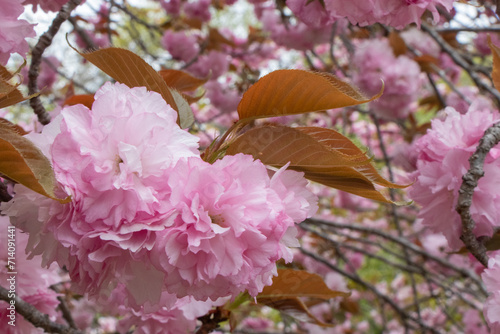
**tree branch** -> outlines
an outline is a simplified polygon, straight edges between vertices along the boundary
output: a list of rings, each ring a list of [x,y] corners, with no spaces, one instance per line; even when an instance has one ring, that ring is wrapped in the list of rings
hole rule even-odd
[[[459,190],[458,202],[456,209],[461,218],[462,224],[462,234],[460,238],[471,253],[480,262],[486,267],[488,266],[488,257],[486,253],[487,250],[484,244],[478,240],[474,233],[475,223],[470,214],[470,208],[472,204],[472,198],[474,191],[478,184],[479,179],[484,176],[484,172],[483,168],[485,159],[491,149],[500,142],[500,123],[496,123],[486,130],[478,145],[476,150],[469,160],[470,168],[463,177],[463,182]]]
[[[45,331],[49,333],[72,334],[84,334],[79,330],[75,329],[50,321],[48,315],[42,313],[32,305],[26,302],[17,296],[14,298],[15,304],[16,312],[20,314],[28,321],[36,327],[42,328]],[[4,300],[8,303],[13,299],[8,297],[10,291],[4,288],[5,287],[0,286],[0,300]]]
[[[28,74],[29,81],[28,86],[30,95],[36,94],[39,92],[38,88],[37,79],[39,75],[40,66],[42,61],[42,56],[45,50],[50,46],[62,23],[68,19],[72,10],[80,4],[82,0],[70,0],[67,4],[63,6],[49,28],[39,39],[36,45],[32,51],[32,55],[31,62]],[[30,99],[30,104],[38,118],[39,122],[45,125],[50,122],[50,116],[43,106],[39,96],[36,96]]]

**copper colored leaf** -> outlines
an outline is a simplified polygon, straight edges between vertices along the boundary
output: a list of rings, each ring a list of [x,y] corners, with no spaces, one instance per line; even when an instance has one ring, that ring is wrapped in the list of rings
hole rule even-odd
[[[301,166],[327,168],[332,168],[336,166],[345,166],[360,165],[361,163],[354,161],[357,157],[348,155],[331,149],[321,143],[309,135],[297,129],[279,125],[273,125],[269,124],[264,126],[255,128],[248,131],[233,141],[225,152],[231,155],[239,153],[250,154],[264,163],[276,167],[280,167],[290,162],[291,166]]]
[[[326,300],[338,297],[346,297],[350,296],[350,293],[330,290],[324,282],[323,278],[319,275],[302,270],[284,269],[278,269],[278,276],[274,277],[272,286],[265,286],[263,290],[257,297],[257,299],[262,298],[283,299],[297,297],[301,297],[316,298]]]
[[[22,136],[26,135],[29,132],[27,132],[20,126],[11,122],[8,120],[4,118],[0,118],[0,124],[2,124],[11,127],[12,130],[18,134]]]
[[[92,104],[94,103],[94,95],[92,94],[84,94],[80,95],[74,95],[68,98],[64,101],[64,105],[70,105],[70,106],[74,105],[81,104],[85,106],[90,109],[92,108]]]
[[[490,38],[492,37],[488,36],[488,43],[491,49],[493,57],[493,66],[492,75],[493,83],[496,89],[500,91],[500,48],[492,43]]]
[[[67,202],[70,198],[62,199],[57,198],[55,191],[57,183],[50,162],[36,146],[29,140],[20,135],[10,125],[0,122],[0,173],[5,176],[31,189],[36,192],[61,202]]]
[[[389,35],[389,42],[395,56],[398,57],[398,56],[406,54],[407,50],[407,47],[403,39],[398,32],[394,31],[392,31]]]
[[[374,182],[387,187],[402,187],[387,181],[381,177],[371,165],[368,158],[344,136],[330,132],[322,131],[315,133],[308,128],[291,128],[279,125],[267,125],[249,130],[231,142],[225,153],[232,155],[239,153],[249,154],[260,160],[265,164],[279,168],[290,162],[289,169],[303,172],[307,179],[363,197],[389,203],[393,203],[375,188]]]
[[[379,97],[381,93],[371,98],[367,98],[353,86],[328,73],[319,73],[300,70],[277,70],[261,78],[243,94],[243,98],[238,106],[238,112],[240,119],[269,117],[298,114],[308,112],[321,111],[330,109],[356,105],[368,102]]]
[[[426,54],[426,55],[419,56],[414,58],[414,59],[419,65],[422,71],[429,73],[435,72],[435,67],[439,64],[439,60],[436,58],[430,55]]]
[[[257,303],[265,305],[277,309],[302,321],[311,322],[326,327],[330,327],[334,325],[324,323],[315,317],[309,310],[306,304],[300,297],[324,300],[339,297],[347,297],[351,294],[345,292],[335,291],[328,288],[320,276],[306,271],[287,269],[278,269],[278,276],[273,278],[273,285],[264,287],[263,291],[257,297]],[[315,302],[310,305],[318,304]]]
[[[217,29],[213,28],[209,28],[208,42],[207,49],[210,50],[214,49],[216,50],[220,50],[222,45],[224,44],[232,47],[236,47],[236,44],[232,41],[228,39],[220,33]]]
[[[6,81],[10,80],[13,76],[13,74],[8,71],[4,66],[0,65],[0,79]]]
[[[358,302],[347,298],[345,299],[343,299],[339,304],[340,308],[347,312],[354,314],[359,314],[360,312],[360,306]]]
[[[195,90],[207,82],[208,78],[206,79],[202,79],[196,78],[185,72],[179,70],[165,69],[158,72],[164,80],[168,86],[177,90],[181,92],[187,92]]]
[[[336,131],[331,129],[315,127],[298,127],[297,129],[307,134],[315,139],[322,144],[334,150],[342,152],[342,153],[352,157],[362,164],[353,166],[355,170],[361,173],[374,183],[385,187],[394,188],[405,188],[406,186],[399,185],[391,182],[383,178],[369,161],[367,161],[364,152],[360,149],[348,138]]]
[[[177,105],[176,100],[171,91],[159,73],[155,70],[141,58],[132,52],[124,49],[111,47],[87,53],[78,53],[82,56],[114,79],[131,87],[146,87],[148,90],[160,93],[167,103],[179,113],[179,123],[182,127],[186,127],[192,124],[186,119],[186,115],[191,114],[190,118],[194,119],[192,111],[187,103],[181,106]]]
[[[37,95],[32,95],[25,98],[22,94],[17,88],[16,86],[10,84],[6,81],[0,79],[0,109],[13,105],[31,98]]]

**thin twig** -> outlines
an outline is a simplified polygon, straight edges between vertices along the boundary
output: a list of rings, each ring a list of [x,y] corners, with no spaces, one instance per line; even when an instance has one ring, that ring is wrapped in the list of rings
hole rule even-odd
[[[395,302],[395,301],[386,295],[380,292],[377,288],[365,281],[360,279],[340,268],[335,266],[325,259],[318,255],[302,248],[299,249],[303,254],[308,256],[325,265],[331,269],[336,272],[369,290],[375,295],[381,299],[395,311],[399,315],[401,319],[406,325],[414,327],[415,325],[408,323],[408,319],[414,323],[419,327],[431,333],[439,334],[440,332],[412,316],[399,306]]]
[[[9,298],[9,290],[1,286],[0,287],[0,300],[4,300],[8,303],[15,300],[15,308],[16,312],[20,314],[28,321],[36,327],[42,328],[44,330],[49,333],[72,334],[84,334],[80,330],[72,328],[50,321],[49,316],[41,312],[32,305],[26,302],[17,296],[13,298]]]
[[[351,223],[350,224],[346,224],[314,218],[315,219],[308,219],[300,224],[307,224],[324,225],[344,229],[357,231],[371,234],[379,236],[387,240],[397,243],[414,252],[426,258],[434,261],[442,266],[449,268],[459,273],[464,277],[469,277],[480,289],[481,294],[486,297],[488,294],[485,289],[481,280],[474,272],[464,268],[459,267],[446,260],[445,258],[433,255],[405,238],[397,237],[382,231],[379,229]]]
[[[500,104],[500,92],[495,89],[490,85],[484,82],[475,71],[473,71],[471,67],[465,59],[451,46],[432,28],[428,26],[424,23],[422,23],[422,30],[426,31],[441,47],[453,60],[456,64],[463,68],[478,87],[485,90],[493,96],[496,100],[497,104]]]

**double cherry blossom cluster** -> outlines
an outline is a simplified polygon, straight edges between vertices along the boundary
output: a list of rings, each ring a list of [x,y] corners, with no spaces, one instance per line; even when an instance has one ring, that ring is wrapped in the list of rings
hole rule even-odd
[[[284,169],[270,171],[259,161],[245,155],[226,156],[212,164],[202,160],[198,148],[198,138],[176,125],[177,114],[158,93],[148,91],[144,88],[129,88],[125,85],[108,83],[98,90],[91,110],[82,105],[67,107],[41,132],[27,135],[50,159],[61,189],[72,198],[66,205],[41,196],[21,186],[15,186],[16,198],[2,206],[2,210],[19,229],[29,234],[27,251],[34,255],[42,254],[44,266],[54,262],[68,270],[76,292],[85,293],[95,300],[121,299],[123,306],[133,307],[138,313],[144,310],[166,312],[196,300],[214,302],[223,297],[230,297],[246,290],[254,297],[272,282],[272,277],[277,274],[275,262],[281,258],[291,262],[292,256],[288,247],[297,245],[295,224],[313,215],[317,209],[316,198],[306,187],[307,182],[300,173]]]

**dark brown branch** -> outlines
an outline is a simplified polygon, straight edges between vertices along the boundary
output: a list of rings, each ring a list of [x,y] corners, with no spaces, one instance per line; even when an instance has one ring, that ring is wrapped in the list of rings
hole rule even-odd
[[[460,238],[471,253],[480,262],[487,268],[488,262],[488,257],[486,253],[487,250],[484,244],[477,239],[474,233],[475,223],[471,216],[470,211],[474,189],[477,187],[479,179],[484,176],[484,172],[483,167],[486,156],[492,148],[500,142],[500,123],[496,123],[486,130],[478,145],[476,150],[469,160],[470,168],[463,177],[463,182],[459,191],[458,203],[456,209],[460,216],[462,221],[462,234]]]
[[[36,45],[32,51],[32,55],[31,62],[28,74],[29,81],[28,86],[30,95],[36,94],[39,92],[38,88],[37,79],[39,75],[40,67],[44,51],[50,46],[62,23],[68,19],[72,10],[80,4],[82,0],[70,0],[67,4],[63,6],[49,28],[39,39]],[[38,118],[39,122],[45,125],[50,122],[50,116],[42,105],[41,99],[37,96],[29,100],[30,104]]]
[[[16,312],[24,317],[28,321],[36,327],[42,328],[45,331],[49,333],[72,334],[84,334],[79,330],[75,329],[50,321],[49,316],[42,313],[32,305],[26,302],[20,298],[16,296],[14,300],[15,300],[15,304]],[[0,300],[4,300],[8,303],[12,300],[9,296],[9,290],[5,289],[4,287],[0,286]]]

